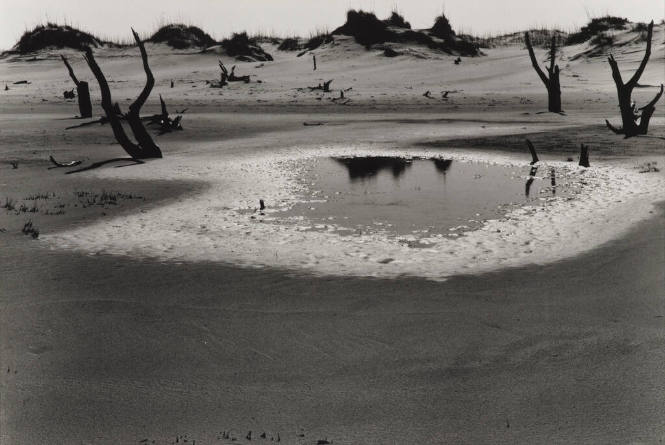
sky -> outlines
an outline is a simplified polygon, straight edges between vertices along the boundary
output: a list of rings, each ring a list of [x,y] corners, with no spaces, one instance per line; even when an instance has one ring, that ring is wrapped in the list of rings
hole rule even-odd
[[[24,31],[46,21],[65,23],[106,38],[130,39],[130,25],[145,36],[162,25],[171,22],[182,22],[200,27],[219,40],[235,32],[244,31],[282,36],[295,35],[306,36],[318,30],[332,30],[344,23],[347,9],[361,9],[375,12],[379,18],[386,18],[395,8],[416,28],[430,28],[436,15],[444,12],[457,32],[479,34],[512,32],[534,27],[557,27],[564,30],[570,30],[583,25],[592,17],[608,14],[626,17],[634,21],[659,21],[665,17],[665,0],[659,0],[103,0],[0,0],[0,49],[7,49],[14,45]]]

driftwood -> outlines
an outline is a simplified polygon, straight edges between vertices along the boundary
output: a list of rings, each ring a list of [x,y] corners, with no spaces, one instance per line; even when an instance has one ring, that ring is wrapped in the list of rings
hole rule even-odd
[[[539,161],[536,151],[533,145],[530,140],[526,139],[526,142],[532,157],[532,161],[531,161],[530,165],[533,165]]]
[[[71,90],[65,90],[63,94],[64,99],[74,99],[76,96],[73,89]]]
[[[73,167],[81,164],[82,162],[81,160],[77,160],[63,163],[59,162],[56,161],[53,156],[49,156],[49,161],[56,166],[51,168],[62,168]]]
[[[147,125],[159,125],[160,129],[159,134],[161,135],[169,132],[183,129],[181,123],[182,118],[182,114],[186,109],[173,119],[170,116],[167,110],[165,102],[160,94],[161,113],[142,119],[149,121]]]
[[[129,112],[124,115],[136,139],[137,143],[132,142],[127,136],[118,116],[119,105],[112,102],[110,89],[104,75],[94,57],[91,48],[85,48],[85,59],[99,83],[102,97],[102,107],[111,126],[116,139],[126,152],[134,159],[161,158],[162,154],[160,149],[154,142],[142,123],[140,116],[140,110],[147,99],[154,85],[154,78],[148,64],[147,54],[144,46],[137,33],[131,29],[140,51],[146,77],[146,83],[143,90],[134,102],[129,106]]]
[[[324,92],[330,92],[330,84],[332,83],[333,79],[332,79],[322,83],[324,84],[320,83],[316,86],[315,87],[309,86],[310,91],[321,90]]]
[[[92,106],[90,96],[88,83],[84,81],[79,81],[75,75],[73,69],[64,55],[60,55],[66,67],[73,82],[75,83],[78,97],[78,102],[80,114],[82,118],[88,118],[92,117]],[[64,98],[68,98],[66,94]]]
[[[313,58],[313,71],[316,71],[317,67],[316,56],[315,54],[312,54]]]
[[[616,85],[623,127],[621,128],[614,127],[608,120],[605,121],[608,128],[616,134],[623,134],[627,138],[639,135],[646,135],[648,131],[649,122],[655,110],[655,105],[663,94],[663,84],[660,85],[660,90],[652,101],[643,107],[636,110],[635,106],[631,99],[633,89],[638,86],[638,81],[643,73],[651,54],[651,48],[653,29],[653,21],[648,25],[647,44],[645,54],[637,70],[628,82],[624,83],[616,61],[611,53],[608,59],[612,72],[612,76]]]
[[[461,57],[458,56],[454,61],[455,66],[456,65],[459,65],[460,64],[462,60]]]
[[[579,165],[585,167],[590,167],[588,152],[589,147],[582,143],[581,146]]]
[[[219,64],[221,70],[222,70],[220,82],[220,88],[228,83],[226,82],[237,82],[241,81],[246,83],[250,83],[250,75],[242,76],[236,76],[235,71],[236,65],[233,65],[229,73],[225,66],[220,59]]]
[[[525,41],[533,67],[544,84],[548,92],[548,111],[558,113],[562,113],[561,100],[561,92],[559,76],[560,72],[558,65],[555,64],[556,56],[556,39],[554,35],[551,40],[550,57],[550,64],[547,68],[548,74],[547,76],[540,67],[536,59],[528,31],[525,34]]]

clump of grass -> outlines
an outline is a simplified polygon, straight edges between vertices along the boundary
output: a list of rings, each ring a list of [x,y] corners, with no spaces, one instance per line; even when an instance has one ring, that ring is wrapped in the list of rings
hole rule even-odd
[[[74,194],[78,199],[84,208],[95,205],[103,206],[116,205],[122,200],[144,199],[144,197],[130,193],[116,192],[109,192],[103,189],[101,193],[94,193],[86,191],[75,191]]]
[[[651,162],[647,162],[638,166],[637,168],[639,173],[659,172],[660,170],[657,166],[657,161],[653,161]]]
[[[55,197],[55,193],[49,192],[45,193],[40,193],[29,195],[29,196],[24,199],[26,200],[47,200],[51,198]]]
[[[18,169],[19,163],[19,161],[11,161],[9,162],[13,169]]]
[[[625,18],[611,16],[607,15],[607,16],[594,18],[586,25],[581,28],[578,32],[570,34],[566,40],[566,44],[569,45],[577,44],[585,42],[606,31],[613,30],[620,30],[624,28],[629,21]]]
[[[590,44],[599,47],[607,47],[613,45],[615,39],[613,35],[604,32],[595,36],[590,40]]]
[[[384,20],[384,22],[386,25],[400,28],[411,29],[411,24],[407,21],[405,19],[397,10],[393,10],[390,17]]]
[[[37,239],[38,238],[40,233],[38,229],[34,226],[32,220],[28,220],[24,225],[22,229],[22,233],[26,235],[30,235],[33,239]]]
[[[280,51],[297,51],[301,49],[302,49],[302,47],[299,41],[299,39],[295,38],[285,38],[279,45],[277,49]]]
[[[395,34],[388,30],[386,23],[378,19],[373,13],[360,10],[357,11],[352,9],[347,12],[347,19],[345,24],[333,31],[333,34],[343,34],[353,36],[358,43],[367,47],[374,44],[383,43],[390,40]]]
[[[455,37],[455,33],[452,28],[448,20],[443,13],[441,15],[435,18],[435,22],[431,30],[431,34],[435,36],[444,40],[451,40]]]
[[[195,26],[190,26],[183,24],[172,23],[162,26],[147,40],[156,43],[164,43],[176,49],[197,48],[205,48],[214,45],[216,42],[212,37],[201,29]]]
[[[49,22],[45,25],[39,25],[30,30],[25,32],[13,48],[12,52],[23,54],[34,52],[47,48],[70,48],[79,50],[83,50],[87,47],[98,47],[107,43],[91,34],[72,27],[68,25],[60,25]]]
[[[239,60],[246,61],[272,61],[273,57],[262,49],[256,40],[249,38],[246,32],[234,33],[230,39],[224,39],[220,44],[229,56],[235,57]]]
[[[315,49],[324,44],[333,42],[334,40],[333,36],[326,30],[321,30],[311,35],[307,42],[305,43],[304,47],[310,51]]]
[[[6,197],[4,205],[1,207],[8,211],[12,211],[16,209],[15,204],[16,204],[14,200],[8,197]]]

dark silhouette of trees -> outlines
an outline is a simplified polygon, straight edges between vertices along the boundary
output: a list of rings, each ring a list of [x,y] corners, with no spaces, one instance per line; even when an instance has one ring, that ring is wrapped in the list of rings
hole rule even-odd
[[[647,39],[647,45],[644,57],[637,70],[633,75],[628,82],[624,83],[617,63],[612,54],[607,58],[612,71],[612,76],[616,85],[618,96],[623,128],[615,128],[607,119],[606,122],[607,127],[616,134],[623,134],[627,138],[639,135],[645,135],[648,131],[649,122],[655,110],[655,105],[663,94],[663,85],[661,84],[659,93],[655,97],[655,98],[642,108],[636,109],[631,97],[633,90],[638,84],[639,79],[643,73],[651,54],[651,44],[654,24],[652,20],[648,26]]]
[[[548,92],[548,111],[558,113],[562,113],[561,100],[561,91],[559,77],[560,71],[558,65],[555,64],[556,56],[556,37],[552,36],[550,51],[550,64],[547,68],[548,74],[547,76],[540,67],[535,56],[530,38],[529,33],[525,31],[525,41],[533,67],[546,87]]]

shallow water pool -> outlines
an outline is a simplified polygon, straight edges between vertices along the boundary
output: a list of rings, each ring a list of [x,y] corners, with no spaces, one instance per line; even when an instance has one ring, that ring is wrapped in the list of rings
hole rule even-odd
[[[296,219],[311,223],[311,230],[329,230],[333,224],[336,232],[346,234],[361,233],[365,231],[380,231],[395,235],[442,234],[453,236],[478,227],[486,220],[500,217],[515,206],[544,203],[556,196],[566,196],[569,192],[569,182],[562,177],[557,184],[556,170],[536,167],[513,167],[482,162],[464,162],[438,158],[415,158],[376,156],[372,157],[323,157],[306,160],[299,179],[307,190],[296,204],[288,210],[274,215],[280,221]]]

